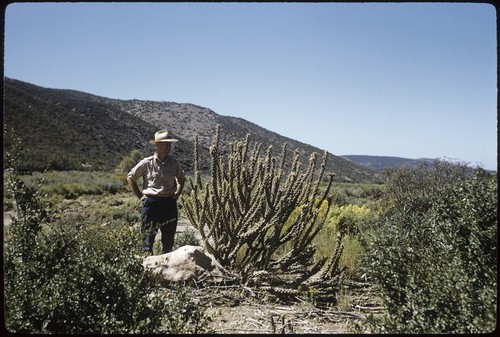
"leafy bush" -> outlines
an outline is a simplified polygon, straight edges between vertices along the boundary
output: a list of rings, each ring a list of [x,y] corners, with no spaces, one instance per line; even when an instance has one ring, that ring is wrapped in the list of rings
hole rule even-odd
[[[496,245],[497,231],[497,174],[490,176],[480,169],[473,171],[462,166],[453,168],[445,165],[448,169],[427,172],[417,171],[400,171],[388,181],[388,191],[397,186],[397,198],[393,200],[378,229],[368,242],[366,264],[369,274],[380,286],[387,311],[386,315],[378,318],[371,317],[364,323],[375,332],[404,333],[481,333],[493,331],[496,327],[497,273]]]
[[[149,298],[151,293],[158,290],[154,278],[144,273],[141,260],[126,253],[134,250],[116,244],[127,242],[131,236],[125,233],[109,246],[110,238],[101,237],[99,233],[81,229],[58,227],[38,239],[38,243],[33,249],[33,254],[29,260],[18,260],[14,251],[18,247],[12,243],[6,257],[6,308],[7,326],[11,331],[26,333],[141,333],[157,331],[161,327],[163,302],[159,297]],[[103,251],[106,246],[111,248]]]
[[[19,211],[10,228],[9,240],[5,242],[4,261],[5,324],[8,330],[15,333],[59,333],[63,334],[82,333],[102,334],[107,333],[192,333],[209,332],[201,307],[189,295],[187,291],[170,291],[160,288],[158,277],[144,270],[141,257],[134,254],[139,248],[140,241],[139,232],[128,227],[109,229],[101,226],[81,225],[59,221],[49,223],[38,190],[29,188],[13,174],[7,182]]]
[[[143,154],[138,150],[132,150],[130,154],[124,157],[120,162],[115,169],[115,173],[127,176],[125,175],[143,158]]]
[[[471,168],[464,164],[457,164],[445,161],[435,160],[432,165],[425,162],[416,167],[412,168],[401,167],[392,169],[388,169],[383,172],[386,180],[384,200],[386,201],[386,205],[387,212],[398,212],[425,213],[432,206],[432,202],[431,198],[439,191],[449,185],[465,179],[471,174]]]
[[[187,229],[181,233],[177,234],[175,238],[175,244],[174,249],[181,247],[185,245],[200,245],[200,243],[196,235],[195,231],[190,228]]]
[[[357,234],[370,224],[374,222],[375,215],[370,209],[365,206],[349,205],[344,205],[342,206],[333,206],[330,211],[328,218],[328,226],[332,226],[341,232],[348,234]]]
[[[365,206],[372,208],[377,205],[383,194],[383,186],[380,184],[369,184],[336,182],[332,187],[332,203],[340,206],[351,205]]]
[[[354,277],[359,271],[360,261],[364,253],[364,251],[359,238],[361,234],[368,230],[370,225],[376,222],[377,214],[365,206],[349,205],[333,205],[330,209],[325,224],[313,241],[316,246],[318,257],[330,256],[336,247],[332,243],[332,238],[334,238],[340,233],[342,233],[343,239],[343,248],[339,263],[340,268],[345,268],[350,277]]]

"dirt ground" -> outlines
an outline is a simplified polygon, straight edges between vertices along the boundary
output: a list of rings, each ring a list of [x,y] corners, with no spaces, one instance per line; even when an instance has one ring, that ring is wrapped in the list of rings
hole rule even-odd
[[[273,334],[294,333],[307,334],[305,333],[320,334],[349,333],[348,325],[354,320],[341,314],[336,315],[311,308],[297,306],[269,305],[255,304],[253,305],[239,305],[234,307],[218,306],[209,309],[206,313],[211,315],[212,319],[211,327],[219,334]]]
[[[300,300],[292,304],[278,303],[266,298],[265,293],[251,294],[252,290],[244,291],[240,288],[227,295],[228,291],[222,290],[217,292],[219,297],[211,295],[206,298],[214,298],[213,303],[209,304],[206,313],[211,319],[210,327],[218,334],[339,334],[368,333],[368,331],[356,330],[354,325],[371,312],[375,315],[381,313],[383,309],[379,304],[377,297],[372,294],[369,288],[358,289],[349,294],[347,308],[343,311],[336,307],[321,308],[315,307],[310,303]]]

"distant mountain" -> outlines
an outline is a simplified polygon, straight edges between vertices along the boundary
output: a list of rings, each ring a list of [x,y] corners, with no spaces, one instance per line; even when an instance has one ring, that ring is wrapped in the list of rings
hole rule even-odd
[[[300,149],[302,162],[306,165],[311,154],[315,152],[322,154],[323,150],[283,136],[240,118],[219,115],[210,109],[187,103],[162,102],[139,100],[121,100],[102,97],[74,90],[54,89],[45,88],[17,80],[4,78],[4,151],[13,147],[10,128],[21,138],[23,149],[20,154],[25,166],[34,170],[39,170],[49,166],[54,169],[111,170],[135,148],[145,154],[153,153],[154,147],[148,143],[158,129],[167,128],[180,140],[173,148],[173,154],[183,165],[189,173],[193,168],[193,147],[194,135],[198,133],[202,150],[201,156],[205,159],[204,168],[208,168],[207,151],[218,124],[222,127],[220,143],[223,151],[228,151],[231,143],[243,139],[250,132],[252,142],[261,142],[263,150],[271,145],[278,156],[285,141],[288,145],[289,156],[296,149]],[[378,173],[366,167],[349,160],[330,154],[326,170],[336,174],[336,181],[371,182],[380,180]]]
[[[352,162],[366,167],[376,171],[381,171],[388,168],[407,167],[411,168],[419,165],[424,162],[431,164],[433,163],[434,159],[425,158],[415,159],[411,159],[398,157],[382,156],[358,155],[344,155],[340,157],[348,160]]]

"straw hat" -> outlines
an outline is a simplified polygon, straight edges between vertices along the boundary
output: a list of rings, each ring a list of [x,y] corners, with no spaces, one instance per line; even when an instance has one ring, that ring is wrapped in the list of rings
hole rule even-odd
[[[149,141],[150,144],[154,144],[164,142],[177,142],[178,140],[172,138],[167,130],[161,130],[155,133],[155,139]]]

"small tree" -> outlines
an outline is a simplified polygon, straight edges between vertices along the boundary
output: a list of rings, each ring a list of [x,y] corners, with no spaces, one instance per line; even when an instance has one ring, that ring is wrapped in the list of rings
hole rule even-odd
[[[431,165],[425,162],[413,168],[401,167],[388,169],[383,172],[385,180],[385,199],[387,203],[386,208],[387,212],[414,213],[424,214],[432,206],[431,199],[436,193],[452,183],[464,180],[471,174],[471,169],[465,164],[454,164],[454,163],[435,159]]]
[[[287,169],[286,142],[283,146],[280,157],[274,157],[271,146],[261,157],[261,145],[257,142],[250,153],[249,146],[250,134],[244,140],[233,143],[226,157],[219,150],[220,125],[210,147],[211,163],[211,173],[210,180],[204,184],[201,176],[198,137],[195,137],[195,176],[190,181],[192,190],[191,195],[183,200],[187,215],[192,224],[200,231],[205,247],[220,263],[236,272],[244,282],[258,282],[273,292],[295,294],[298,289],[319,288],[318,295],[330,296],[335,291],[343,271],[337,267],[342,248],[341,241],[342,237],[332,238],[332,242],[337,248],[330,258],[313,259],[316,250],[312,242],[314,238],[323,226],[331,204],[328,194],[333,180],[333,174],[329,176],[327,186],[323,193],[319,191],[324,173],[328,152],[324,152],[320,169],[316,169],[317,153],[312,154],[307,167],[303,172],[299,158],[299,150],[295,151],[291,164]]]

